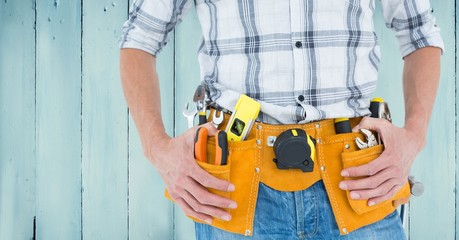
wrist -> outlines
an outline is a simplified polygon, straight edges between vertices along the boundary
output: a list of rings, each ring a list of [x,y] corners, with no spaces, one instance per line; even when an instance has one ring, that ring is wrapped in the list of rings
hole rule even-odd
[[[424,147],[426,143],[427,135],[427,127],[425,127],[421,124],[414,124],[416,123],[409,124],[407,121],[407,124],[405,124],[404,128],[408,135],[410,140],[416,147],[419,153]]]
[[[152,130],[148,130],[143,136],[142,143],[145,157],[147,157],[150,161],[154,162],[154,156],[156,156],[158,151],[164,148],[165,144],[167,144],[171,137],[167,134],[163,128],[162,127],[159,131],[158,129]]]

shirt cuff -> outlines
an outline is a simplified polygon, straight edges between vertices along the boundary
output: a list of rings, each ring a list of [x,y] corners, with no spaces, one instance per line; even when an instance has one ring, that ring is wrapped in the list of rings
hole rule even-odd
[[[441,49],[441,53],[443,54],[445,50],[443,39],[439,33],[435,33],[423,38],[417,39],[413,41],[406,44],[400,46],[400,52],[403,58],[404,58],[415,51],[422,48],[427,47],[436,47]]]

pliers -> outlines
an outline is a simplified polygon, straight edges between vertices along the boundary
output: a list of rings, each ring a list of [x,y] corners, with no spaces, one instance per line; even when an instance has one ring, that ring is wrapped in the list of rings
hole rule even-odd
[[[378,140],[376,138],[375,134],[374,134],[370,131],[366,129],[360,129],[360,132],[366,137],[366,141],[361,140],[359,137],[356,137],[355,140],[356,143],[359,148],[359,149],[363,149],[375,146],[379,144],[380,144]]]
[[[228,144],[227,135],[226,131],[218,130],[215,136],[215,145],[216,149],[215,152],[216,154],[214,164],[217,165],[227,165],[228,149]],[[201,127],[197,129],[194,146],[194,151],[195,159],[202,162],[209,163],[207,159],[207,146],[208,132],[207,128]]]

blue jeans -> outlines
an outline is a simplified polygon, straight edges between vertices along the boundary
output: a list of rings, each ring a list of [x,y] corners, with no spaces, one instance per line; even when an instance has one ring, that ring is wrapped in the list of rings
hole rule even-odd
[[[395,211],[382,220],[373,224],[366,226],[352,232],[347,235],[340,236],[339,230],[333,215],[331,207],[322,181],[319,181],[309,188],[305,190],[296,192],[279,192],[261,183],[260,184],[255,216],[253,232],[253,237],[248,237],[223,231],[208,225],[196,223],[196,236],[198,240],[221,240],[256,239],[262,240],[279,239],[283,240],[306,239],[321,239],[325,240],[338,239],[348,239],[363,240],[372,239],[383,240],[388,239],[393,240],[406,239],[399,215]]]

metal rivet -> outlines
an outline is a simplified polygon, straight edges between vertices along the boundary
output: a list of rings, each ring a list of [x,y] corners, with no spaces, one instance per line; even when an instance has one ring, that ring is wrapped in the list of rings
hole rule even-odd
[[[276,137],[274,136],[268,136],[267,141],[267,145],[272,147],[274,144],[276,140]]]
[[[325,169],[325,166],[321,166],[321,170],[324,171],[325,171],[326,167]]]
[[[261,140],[259,139],[256,140],[257,145],[261,145]]]
[[[255,170],[256,173],[259,173],[260,172],[260,168],[256,167]]]
[[[262,128],[262,125],[258,125],[257,128],[259,130],[263,129]]]
[[[319,138],[316,140],[318,144],[321,144],[321,139]]]
[[[346,228],[343,228],[342,231],[343,233],[347,234],[348,233]]]
[[[250,230],[246,230],[245,232],[245,236],[249,236],[251,233],[251,231]]]
[[[346,149],[349,149],[350,147],[349,143],[348,145],[347,143],[345,146]]]
[[[319,129],[320,128],[320,124],[318,122],[315,126],[316,129]]]

